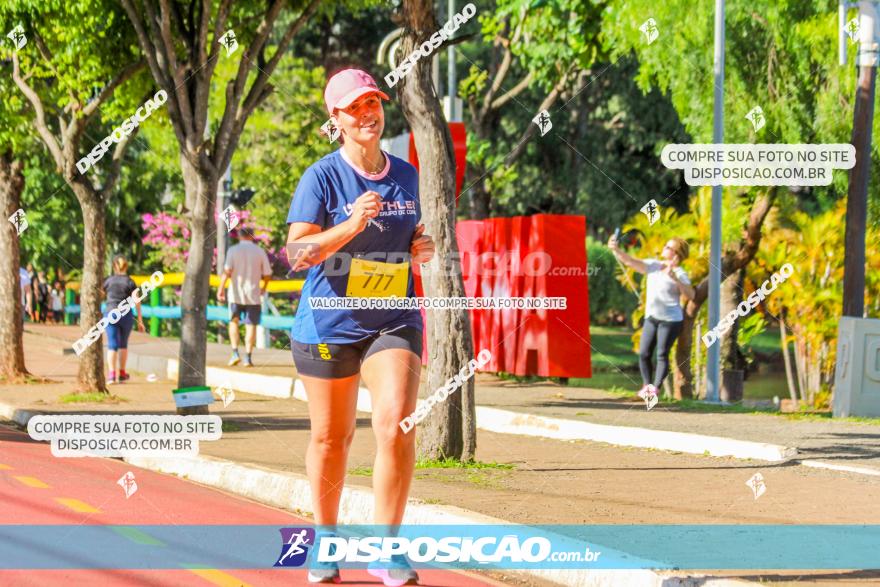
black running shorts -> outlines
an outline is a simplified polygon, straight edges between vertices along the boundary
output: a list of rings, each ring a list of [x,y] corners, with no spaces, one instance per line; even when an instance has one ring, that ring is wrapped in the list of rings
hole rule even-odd
[[[302,343],[295,340],[291,341],[293,358],[298,373],[308,376],[327,379],[345,378],[359,373],[361,363],[371,355],[386,349],[403,349],[411,351],[421,358],[422,354],[422,331],[413,327],[403,327],[392,331],[382,331],[363,340],[352,343],[342,344],[323,343],[315,344]]]
[[[242,315],[244,315],[244,325],[259,325],[261,321],[261,305],[249,305],[229,303],[230,320],[236,319],[240,320]]]

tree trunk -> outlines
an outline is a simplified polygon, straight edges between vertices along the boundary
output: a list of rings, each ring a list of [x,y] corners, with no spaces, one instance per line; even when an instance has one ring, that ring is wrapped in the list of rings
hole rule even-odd
[[[778,194],[778,188],[772,186],[767,193],[760,196],[753,202],[748,221],[743,230],[742,237],[737,247],[725,251],[722,257],[721,277],[723,281],[726,276],[747,266],[754,257],[760,244],[763,223]],[[675,386],[676,385],[675,397],[692,397],[693,389],[693,377],[691,369],[691,353],[693,341],[693,323],[702,305],[708,297],[708,276],[695,286],[695,298],[687,302],[684,311],[684,321],[682,331],[678,341],[676,353]],[[706,325],[709,329],[715,325]]]
[[[802,401],[807,402],[807,388],[805,376],[803,349],[803,343],[795,329],[794,345],[795,373],[800,391]]]
[[[694,315],[685,310],[681,332],[677,340],[675,354],[675,363],[677,367],[673,369],[674,381],[674,398],[677,400],[693,398],[693,373],[691,369],[691,354],[693,342]],[[703,351],[698,347],[697,352]],[[702,344],[698,339],[697,344]]]
[[[693,384],[694,391],[693,395],[697,398],[702,398],[705,392],[703,390],[705,382],[705,378],[702,369],[702,355],[700,347],[698,346],[693,354],[693,357],[696,364],[695,367],[694,386]],[[696,339],[701,341],[702,333],[702,321],[698,320],[696,324]]]
[[[722,369],[729,370],[741,370],[745,365],[744,358],[738,347],[738,338],[739,322],[743,317],[739,317],[724,337],[719,339]],[[743,268],[727,276],[721,284],[721,300],[720,315],[724,316],[735,309],[742,299],[743,284],[745,271]]]
[[[724,337],[719,339],[721,364],[721,388],[720,397],[726,401],[741,401],[743,394],[743,374],[745,366],[745,358],[740,350],[738,343],[738,332],[740,325],[739,321],[744,318],[739,317]],[[728,276],[721,284],[721,304],[720,315],[724,316],[735,309],[742,299],[741,293],[743,289],[745,269],[742,268]]]
[[[187,204],[191,211],[189,219],[191,238],[181,299],[181,336],[179,350],[179,365],[178,388],[206,385],[207,307],[210,290],[210,277],[212,266],[216,227],[213,214],[216,198],[217,178],[208,173],[201,172],[192,166],[187,158],[181,157]],[[177,409],[179,414],[208,414],[207,406]]]
[[[102,196],[95,192],[86,182],[75,182],[70,185],[81,205],[84,227],[84,262],[80,290],[80,328],[83,335],[102,318],[101,306],[105,259],[105,218],[106,212]],[[79,357],[78,392],[100,392],[107,393],[103,357],[103,342],[101,337],[85,349]]]
[[[780,339],[784,362],[787,383],[791,400],[796,406],[798,403],[798,398],[792,371],[791,360],[789,355],[787,338],[788,336],[786,327],[784,322],[785,316],[784,310],[780,312],[779,326],[780,328]]]
[[[451,274],[439,270],[438,259],[458,259],[455,229],[455,185],[452,141],[433,88],[430,59],[419,62],[402,81],[399,97],[402,110],[413,132],[420,162],[419,188],[423,218],[427,233],[434,237],[436,244],[435,260],[422,269],[422,280],[425,296],[465,297],[463,283],[459,270]],[[476,448],[476,422],[473,377],[434,409],[421,426],[419,455],[426,459],[458,458],[464,461],[473,460]],[[469,316],[466,310],[444,311],[427,311],[427,335],[429,355],[427,381],[429,390],[438,389],[474,357]],[[404,0],[403,11],[406,32],[402,44],[402,54],[409,54],[434,31],[438,29],[432,2],[425,0]]]
[[[0,348],[5,349],[0,355],[0,379],[7,382],[19,380],[28,374],[24,362],[23,337],[23,313],[19,275],[20,261],[19,238],[13,225],[7,219],[20,207],[20,199],[25,185],[22,161],[13,158],[12,152],[0,153],[0,211],[3,215],[0,219],[0,293]]]
[[[483,220],[490,217],[491,212],[490,207],[491,198],[486,188],[486,182],[480,177],[486,175],[486,171],[482,165],[478,164],[468,164],[467,174],[475,179],[469,181],[471,219],[476,220]]]

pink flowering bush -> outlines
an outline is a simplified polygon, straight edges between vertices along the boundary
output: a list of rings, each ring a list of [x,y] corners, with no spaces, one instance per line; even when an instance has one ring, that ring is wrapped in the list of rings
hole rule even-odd
[[[160,212],[156,214],[142,214],[142,227],[145,232],[143,242],[147,245],[146,266],[160,265],[165,272],[184,272],[189,250],[191,233],[187,221],[174,213]],[[271,246],[271,229],[256,223],[252,218],[251,212],[247,210],[239,210],[239,227],[247,227],[254,230],[256,242],[268,252],[274,269],[282,274],[286,273],[287,265],[283,247],[276,250]],[[217,248],[213,252],[212,266],[216,270]],[[234,236],[235,230],[229,235]],[[215,223],[218,218],[215,213]]]
[[[148,247],[146,266],[160,265],[166,272],[178,272],[183,271],[188,253],[190,235],[190,231],[185,220],[174,214],[160,212],[156,214],[146,213],[142,215],[142,227],[146,232],[143,241]]]

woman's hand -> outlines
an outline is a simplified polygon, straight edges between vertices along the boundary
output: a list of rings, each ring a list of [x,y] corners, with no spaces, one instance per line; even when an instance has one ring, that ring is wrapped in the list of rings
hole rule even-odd
[[[607,247],[613,251],[617,251],[619,250],[618,239],[613,234],[609,239]]]
[[[432,237],[424,234],[425,224],[419,224],[416,229],[412,238],[410,251],[412,258],[412,262],[416,264],[422,264],[427,263],[433,258],[435,251],[435,244]]]
[[[679,259],[678,255],[674,255],[670,261],[664,264],[663,271],[668,277],[674,281],[679,281],[675,273],[675,269],[679,264]]]
[[[143,321],[142,318],[138,318],[137,327],[139,332],[143,333],[146,332],[146,329]]]
[[[357,228],[358,233],[362,232],[368,224],[368,222],[379,215],[381,207],[381,197],[376,191],[367,191],[357,198],[352,207],[352,211],[348,221],[353,223]]]

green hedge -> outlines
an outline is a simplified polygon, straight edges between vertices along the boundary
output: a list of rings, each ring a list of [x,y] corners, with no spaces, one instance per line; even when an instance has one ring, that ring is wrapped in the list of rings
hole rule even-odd
[[[619,272],[619,266],[612,253],[605,245],[588,237],[586,243],[588,263],[589,285],[589,296],[591,324],[628,324],[630,316],[638,304],[638,298],[624,285],[619,282],[616,277]]]

